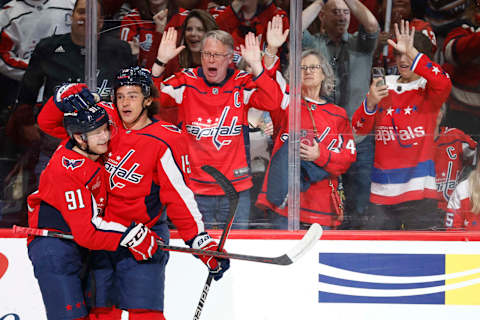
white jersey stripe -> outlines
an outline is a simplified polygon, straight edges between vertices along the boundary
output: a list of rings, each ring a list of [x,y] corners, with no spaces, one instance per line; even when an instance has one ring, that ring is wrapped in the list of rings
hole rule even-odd
[[[125,232],[127,228],[121,224],[120,223],[112,222],[108,222],[102,219],[102,217],[98,215],[99,211],[94,197],[92,193],[91,197],[92,199],[92,216],[91,221],[97,230],[108,231]]]
[[[372,182],[371,185],[371,192],[372,194],[384,197],[396,197],[411,191],[422,191],[427,189],[436,190],[436,186],[435,177],[428,176],[424,177],[420,177],[412,179],[405,183],[391,184],[383,184]]]
[[[189,211],[194,219],[197,225],[198,233],[203,232],[204,230],[204,225],[202,221],[202,216],[200,212],[192,191],[185,183],[182,175],[174,160],[171,150],[168,147],[160,160],[165,174],[168,178],[180,197],[184,202]]]

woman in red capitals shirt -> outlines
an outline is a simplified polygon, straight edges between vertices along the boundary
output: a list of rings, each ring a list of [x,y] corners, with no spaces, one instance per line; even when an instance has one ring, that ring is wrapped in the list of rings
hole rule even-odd
[[[342,222],[343,214],[339,197],[337,192],[338,184],[338,177],[347,170],[356,158],[356,150],[350,122],[345,110],[338,106],[327,102],[325,98],[333,88],[333,72],[323,56],[315,50],[307,50],[302,53],[301,67],[302,83],[301,119],[302,125],[301,134],[300,155],[302,168],[300,202],[300,220],[303,228],[313,223],[318,223],[327,228],[336,227]],[[262,190],[258,197],[256,205],[269,211],[274,211],[272,222],[274,229],[287,229],[288,208],[286,204],[286,190],[288,186],[287,167],[288,115],[288,107],[282,105],[281,110],[270,111],[275,130],[279,132],[276,136],[271,159]]]

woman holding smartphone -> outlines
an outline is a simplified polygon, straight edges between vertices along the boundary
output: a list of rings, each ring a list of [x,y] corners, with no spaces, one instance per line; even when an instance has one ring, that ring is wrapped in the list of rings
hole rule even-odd
[[[300,220],[303,228],[313,223],[319,223],[325,228],[334,228],[342,222],[343,211],[338,189],[338,177],[347,170],[356,158],[356,150],[350,122],[345,109],[328,102],[325,98],[333,88],[333,72],[327,61],[317,50],[307,50],[302,53],[301,66],[301,109],[300,154],[302,169],[300,203]],[[289,106],[285,103],[280,110],[270,112],[276,133],[274,137],[275,141],[271,159],[262,190],[257,201],[257,206],[273,212],[272,227],[279,229],[287,229],[288,206],[286,202],[288,183],[288,133],[289,127],[288,110]],[[281,24],[281,19],[277,16],[268,25],[267,35],[268,49],[269,53],[276,53],[286,37]],[[264,55],[266,67],[275,62],[274,70],[279,68],[278,58],[269,60],[270,56]],[[283,77],[277,72],[277,82],[285,83]]]

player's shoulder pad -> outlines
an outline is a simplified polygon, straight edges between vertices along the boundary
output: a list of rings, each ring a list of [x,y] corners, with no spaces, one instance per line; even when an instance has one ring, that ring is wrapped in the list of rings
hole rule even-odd
[[[166,136],[168,136],[182,134],[182,130],[175,125],[166,121],[158,120],[151,125],[147,127],[148,129],[149,134],[150,134],[154,136],[162,138]]]
[[[166,124],[161,124],[161,126],[167,130],[168,130],[175,133],[180,133],[178,134],[182,133],[181,129],[174,125],[169,123],[164,123]]]

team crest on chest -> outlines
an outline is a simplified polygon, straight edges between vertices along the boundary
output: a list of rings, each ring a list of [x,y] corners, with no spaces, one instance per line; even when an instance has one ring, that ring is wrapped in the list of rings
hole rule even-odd
[[[222,137],[231,137],[240,135],[242,131],[242,126],[237,124],[238,120],[237,116],[232,117],[230,125],[225,125],[225,121],[229,112],[230,108],[228,105],[222,112],[221,116],[212,124],[211,119],[207,119],[204,124],[203,119],[199,118],[198,121],[195,121],[190,124],[186,125],[186,129],[188,133],[196,137],[197,142],[203,138],[211,138],[212,142],[218,151],[224,146],[229,145],[233,140],[227,139],[220,141],[219,138]]]
[[[83,159],[69,159],[64,156],[62,158],[62,164],[67,170],[70,169],[73,171],[74,170],[82,166],[85,160]]]
[[[136,184],[140,183],[143,176],[135,171],[141,166],[137,163],[135,163],[129,167],[125,164],[132,156],[135,152],[135,149],[130,149],[124,157],[118,156],[114,159],[110,157],[105,164],[106,171],[109,173],[109,184],[111,191],[115,188],[123,189],[126,185],[122,182],[130,182]]]

